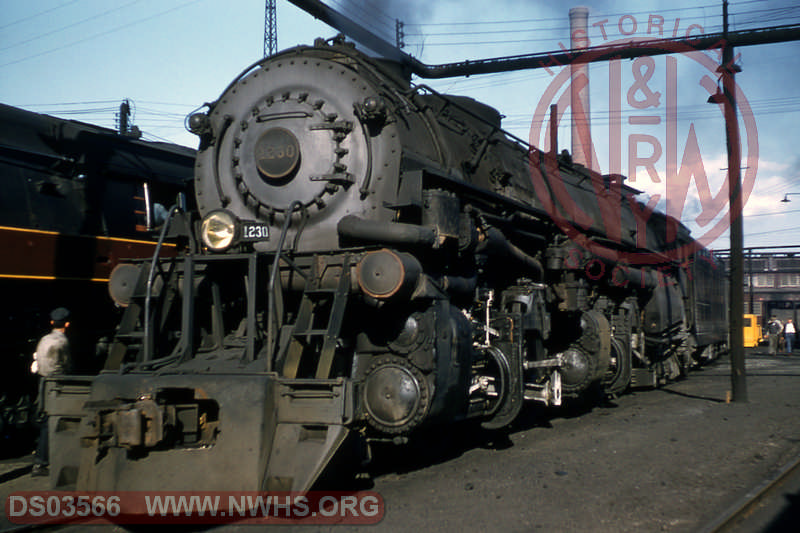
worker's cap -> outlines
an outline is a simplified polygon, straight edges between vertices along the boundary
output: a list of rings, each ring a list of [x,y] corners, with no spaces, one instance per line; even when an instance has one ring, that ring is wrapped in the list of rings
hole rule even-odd
[[[60,307],[53,310],[50,314],[50,318],[54,325],[58,327],[61,327],[69,320],[70,314],[69,310],[63,307]]]

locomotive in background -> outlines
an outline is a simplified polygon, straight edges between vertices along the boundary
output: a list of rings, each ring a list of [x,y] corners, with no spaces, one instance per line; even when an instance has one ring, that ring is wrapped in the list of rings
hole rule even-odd
[[[411,84],[399,64],[368,58],[344,41],[290,49],[247,68],[205,112],[190,116],[189,127],[200,139],[194,182],[197,211],[171,210],[166,231],[185,249],[181,255],[131,264],[127,307],[103,373],[69,392],[56,380],[49,384],[55,418],[51,475],[54,486],[93,490],[307,490],[341,447],[352,442],[405,441],[418,427],[473,418],[489,429],[509,426],[527,399],[557,405],[566,397],[621,393],[631,386],[652,386],[682,374],[699,359],[720,353],[727,343],[724,273],[679,222],[630,200],[637,193],[618,176],[600,176],[562,156],[547,155],[502,131],[499,112],[470,98],[445,95]],[[561,219],[581,214],[582,235],[575,236]]]
[[[0,104],[0,174],[3,192],[0,196],[0,241],[3,245],[0,260],[0,337],[3,341],[0,353],[0,439],[2,451],[24,444],[13,434],[28,431],[32,404],[36,397],[35,377],[30,372],[31,357],[39,338],[48,331],[49,312],[57,306],[67,306],[72,312],[70,335],[76,373],[97,373],[105,355],[95,355],[100,339],[112,337],[120,315],[109,296],[107,283],[112,270],[121,259],[151,256],[154,248],[150,231],[157,224],[157,204],[171,205],[176,195],[190,186],[195,150],[174,145],[139,141],[104,128],[35,113]]]

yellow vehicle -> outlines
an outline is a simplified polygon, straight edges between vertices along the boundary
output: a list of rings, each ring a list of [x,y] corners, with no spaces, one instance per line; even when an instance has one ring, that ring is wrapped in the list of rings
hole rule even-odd
[[[753,314],[744,314],[744,347],[757,347],[762,337],[762,332],[761,317]]]

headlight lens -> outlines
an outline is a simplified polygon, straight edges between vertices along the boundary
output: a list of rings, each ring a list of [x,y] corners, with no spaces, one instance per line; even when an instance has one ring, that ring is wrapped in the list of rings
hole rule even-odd
[[[204,243],[207,247],[215,251],[222,251],[232,245],[236,235],[236,219],[232,214],[226,211],[214,211],[206,216],[202,223],[201,230],[201,236]]]

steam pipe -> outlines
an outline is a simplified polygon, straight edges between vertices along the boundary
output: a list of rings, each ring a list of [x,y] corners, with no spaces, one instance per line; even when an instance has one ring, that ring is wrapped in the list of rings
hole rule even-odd
[[[575,63],[586,63],[673,53],[721,48],[725,42],[733,46],[747,46],[800,40],[800,24],[791,24],[750,30],[730,31],[726,35],[721,32],[687,37],[625,42],[612,45],[591,47],[578,50],[560,50],[541,53],[480,59],[434,65],[424,64],[340,13],[330,8],[318,0],[289,0],[294,5],[384,57],[402,63],[414,74],[422,78],[435,79],[541,68],[553,68]]]
[[[438,242],[437,232],[434,228],[404,223],[367,221],[354,215],[347,215],[340,220],[337,227],[338,232],[341,237],[364,241],[390,245],[398,244],[434,247]]]
[[[489,227],[482,233],[481,240],[476,249],[477,252],[483,252],[496,253],[499,255],[507,255],[522,263],[535,272],[535,281],[541,281],[544,277],[544,270],[541,262],[526,253],[521,249],[509,241],[503,233],[498,229],[493,227]]]

